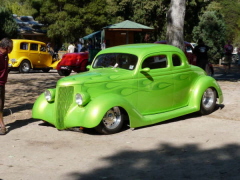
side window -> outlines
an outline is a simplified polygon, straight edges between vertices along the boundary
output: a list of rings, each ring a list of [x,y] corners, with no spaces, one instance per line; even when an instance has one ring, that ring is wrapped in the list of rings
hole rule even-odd
[[[174,54],[172,57],[173,66],[181,66],[182,62],[180,57],[179,56]]]
[[[40,51],[45,52],[46,52],[46,46],[42,45],[40,45]]]
[[[23,50],[28,50],[28,43],[24,43],[24,42],[20,44],[20,49]]]
[[[165,55],[160,55],[158,56],[153,56],[149,57],[143,61],[145,62],[142,63],[142,68],[146,68],[147,67],[151,69],[153,69],[166,68],[167,66],[167,56]]]
[[[32,50],[37,51],[38,49],[38,44],[30,44],[30,50]]]

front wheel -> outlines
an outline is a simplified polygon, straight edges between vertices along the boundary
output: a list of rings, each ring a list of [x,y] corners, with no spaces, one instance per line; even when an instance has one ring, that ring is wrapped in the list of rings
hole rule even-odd
[[[62,70],[58,70],[58,74],[61,76],[69,76],[71,74],[71,70],[64,70],[60,69]]]
[[[27,60],[23,60],[20,65],[19,68],[19,72],[22,73],[28,73],[30,71],[31,67],[30,62]]]
[[[123,114],[121,112],[119,107],[114,107],[110,109],[109,109],[104,116],[100,124],[95,128],[99,133],[106,134],[111,134],[116,133],[120,131],[123,125]]]
[[[200,111],[198,112],[202,115],[206,115],[209,114],[213,112],[216,105],[216,92],[215,90],[211,88],[207,88],[203,94],[201,102]]]

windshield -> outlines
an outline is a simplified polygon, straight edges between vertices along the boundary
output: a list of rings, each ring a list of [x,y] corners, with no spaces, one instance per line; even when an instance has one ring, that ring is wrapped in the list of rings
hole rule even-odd
[[[136,66],[137,62],[137,56],[131,54],[117,53],[111,53],[107,54],[102,54],[98,56],[95,60],[93,64],[93,68],[103,68],[107,67],[120,68],[130,70],[134,70]]]

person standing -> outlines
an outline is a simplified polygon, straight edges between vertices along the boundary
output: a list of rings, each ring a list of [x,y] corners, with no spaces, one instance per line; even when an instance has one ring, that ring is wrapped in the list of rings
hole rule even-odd
[[[206,66],[208,63],[208,55],[207,53],[209,49],[210,48],[206,45],[205,44],[202,39],[200,39],[198,40],[198,44],[194,49],[194,54],[196,55],[197,59],[196,65],[200,67],[204,70],[206,70]]]
[[[106,41],[104,39],[103,42],[101,43],[101,47],[102,51],[104,49],[106,49]]]
[[[77,50],[78,54],[81,50],[82,48],[82,43],[80,42],[78,42],[77,44],[77,48],[78,52]]]
[[[71,42],[69,46],[68,47],[68,53],[74,53],[75,48],[74,43]]]
[[[238,62],[238,67],[240,73],[240,46],[239,44],[237,48]]]
[[[3,118],[3,113],[5,98],[5,85],[7,81],[8,75],[8,54],[12,51],[13,45],[13,41],[7,38],[3,38],[0,43],[0,135],[5,135],[7,132],[7,130],[4,123]]]
[[[230,71],[232,58],[233,48],[232,44],[231,46],[231,41],[227,41],[229,42],[224,46],[224,62],[222,63],[223,67],[224,65],[225,73],[228,73]]]

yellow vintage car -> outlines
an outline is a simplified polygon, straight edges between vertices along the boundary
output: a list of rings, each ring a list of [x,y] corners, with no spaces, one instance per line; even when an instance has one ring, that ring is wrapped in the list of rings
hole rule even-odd
[[[13,49],[11,53],[9,55],[9,64],[8,66],[10,71],[13,70],[17,70],[21,73],[27,73],[32,69],[38,69],[43,71],[44,72],[49,72],[51,68],[52,69],[56,69],[56,67],[59,62],[60,61],[53,58],[53,57],[48,51],[47,47],[45,43],[40,41],[21,39],[12,39],[13,41]]]

